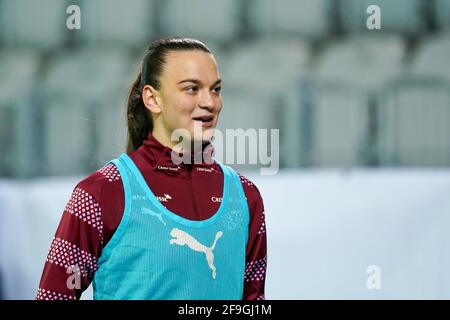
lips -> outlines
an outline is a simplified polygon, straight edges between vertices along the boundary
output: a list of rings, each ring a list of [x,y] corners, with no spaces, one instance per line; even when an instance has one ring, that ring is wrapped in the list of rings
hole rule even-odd
[[[203,115],[205,116],[194,117],[193,120],[196,121],[200,121],[202,123],[202,127],[211,127],[213,123],[213,116],[211,115]]]

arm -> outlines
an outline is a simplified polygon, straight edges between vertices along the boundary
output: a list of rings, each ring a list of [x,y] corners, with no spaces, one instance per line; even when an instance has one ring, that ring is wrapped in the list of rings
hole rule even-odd
[[[86,290],[92,281],[98,267],[97,262],[102,250],[113,234],[120,220],[123,209],[123,190],[120,176],[114,165],[110,164],[92,174],[78,184],[74,190],[64,210],[58,227],[52,242],[44,267],[36,299],[41,300],[71,300],[80,299],[82,292]]]
[[[78,185],[77,185],[72,194],[70,199],[65,208],[57,230],[51,244],[44,268],[36,298],[38,300],[75,300],[80,298],[83,291],[87,289],[92,280],[97,267],[97,262],[101,249],[103,228],[103,224],[101,218],[101,210],[95,198]]]
[[[246,250],[246,264],[244,278],[244,291],[243,300],[265,300],[265,280],[267,264],[267,244],[265,218],[264,207],[263,200],[257,188],[253,183],[243,176],[240,175],[241,179],[247,199],[250,217],[249,230],[249,235]]]

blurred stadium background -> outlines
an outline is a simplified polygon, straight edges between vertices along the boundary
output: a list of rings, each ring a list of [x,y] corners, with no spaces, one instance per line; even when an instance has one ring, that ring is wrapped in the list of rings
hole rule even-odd
[[[215,54],[224,83],[223,97],[224,105],[219,128],[280,128],[280,173],[275,176],[260,176],[253,165],[234,165],[258,185],[266,203],[269,246],[267,298],[450,298],[450,236],[447,228],[450,224],[450,5],[449,0],[161,0],[0,0],[0,298],[33,298],[51,240],[65,204],[76,182],[124,151],[126,132],[124,118],[125,99],[141,57],[151,40],[170,35],[195,37],[206,43]],[[366,266],[379,264],[385,281],[382,290],[369,290],[366,286]],[[367,30],[367,7],[372,3],[381,7],[381,30]],[[71,3],[81,7],[81,30],[68,30],[66,9]]]

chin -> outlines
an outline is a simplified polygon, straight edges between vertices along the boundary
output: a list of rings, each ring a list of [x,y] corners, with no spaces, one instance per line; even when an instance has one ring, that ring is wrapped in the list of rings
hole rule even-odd
[[[203,133],[203,141],[208,142],[212,140],[210,139],[214,136],[215,130],[215,128],[210,128],[206,129]]]
[[[200,141],[206,142],[210,141],[215,132],[215,128],[211,127],[212,128],[207,128],[203,129],[201,133],[199,135],[199,132],[195,132],[195,135],[192,131],[191,133],[191,137],[194,137],[195,142],[196,141]]]
[[[201,142],[203,144],[211,141],[211,137],[213,136],[204,136],[202,137],[195,137],[194,140],[196,142]]]

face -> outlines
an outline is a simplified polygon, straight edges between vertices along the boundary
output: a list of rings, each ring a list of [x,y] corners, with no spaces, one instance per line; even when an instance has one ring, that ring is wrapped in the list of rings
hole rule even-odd
[[[158,92],[160,112],[154,122],[154,130],[164,131],[165,136],[170,139],[172,132],[177,129],[186,129],[189,133],[190,137],[196,140],[209,141],[213,134],[218,121],[219,114],[222,108],[221,83],[218,67],[214,58],[211,54],[198,50],[192,50],[188,51],[180,51],[170,52],[166,57],[166,63],[160,78],[160,88]]]

